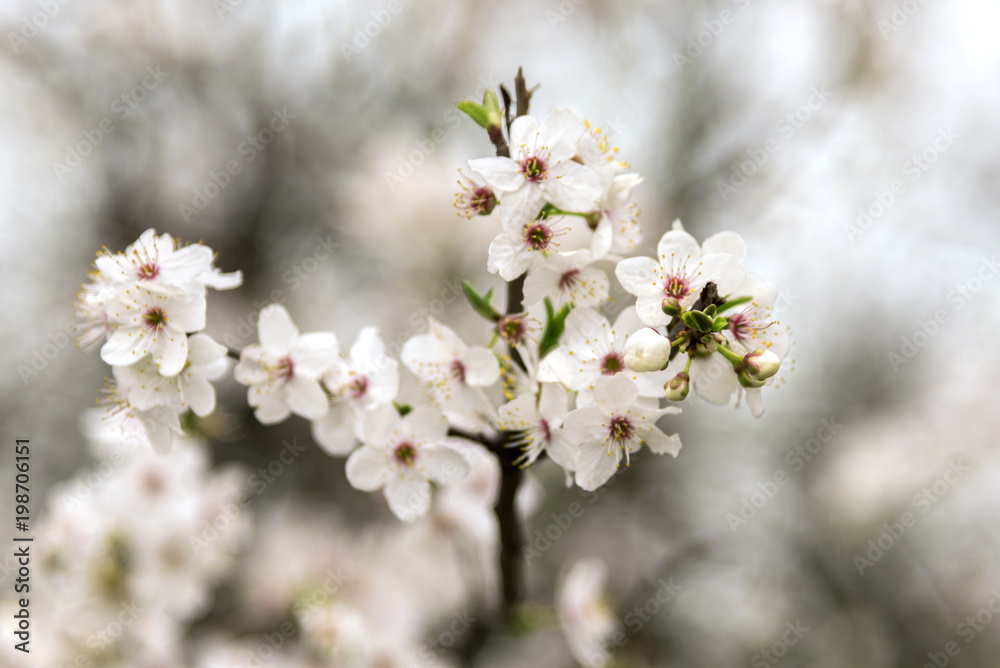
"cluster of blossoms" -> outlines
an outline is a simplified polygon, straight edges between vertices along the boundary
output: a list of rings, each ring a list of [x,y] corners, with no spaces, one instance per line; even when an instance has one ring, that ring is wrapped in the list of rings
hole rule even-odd
[[[156,454],[142,434],[126,434],[105,420],[102,409],[85,412],[80,422],[97,463],[49,490],[47,509],[36,529],[38,579],[31,586],[32,619],[47,630],[46,642],[32,645],[30,655],[14,652],[0,658],[0,664],[14,666],[183,666],[181,640],[189,623],[210,611],[215,587],[234,570],[239,553],[251,539],[252,517],[238,503],[245,495],[245,475],[237,465],[211,470],[209,447],[194,439],[180,438],[169,455]]]
[[[114,418],[124,431],[141,431],[157,451],[166,452],[181,429],[178,416],[188,409],[203,417],[215,409],[215,391],[210,381],[220,378],[227,370],[226,348],[201,331],[206,326],[206,289],[228,290],[242,284],[241,272],[223,273],[214,266],[213,250],[199,243],[180,247],[169,234],[158,235],[149,228],[121,254],[102,250],[98,255],[88,283],[83,285],[76,306],[81,321],[78,345],[88,351],[100,346],[101,358],[112,367],[113,378],[106,401],[112,405]]]
[[[656,257],[626,257],[643,238],[631,192],[641,182],[600,132],[572,110],[555,109],[542,122],[523,114],[508,124],[509,149],[503,139],[502,120],[492,94],[486,96],[480,119],[498,148],[498,156],[468,162],[485,184],[466,177],[456,203],[469,216],[499,217],[500,232],[489,246],[487,268],[516,288],[504,314],[467,282],[465,291],[474,309],[489,321],[494,333],[488,346],[470,345],[439,321],[404,344],[399,360],[425,390],[419,406],[400,405],[401,365],[387,356],[378,330],[366,327],[347,351],[332,332],[300,333],[284,306],[269,305],[260,312],[259,342],[242,349],[235,379],[248,387],[248,402],[261,424],[279,423],[293,414],[310,420],[315,441],[331,456],[347,457],[347,479],[361,491],[382,491],[392,512],[406,522],[427,514],[433,484],[451,484],[468,474],[468,461],[446,442],[456,436],[523,450],[517,463],[526,467],[544,455],[566,470],[567,482],[596,490],[645,446],[652,453],[678,455],[682,442],[657,426],[661,417],[676,413],[690,391],[717,405],[744,397],[754,415],[762,414],[761,388],[772,382],[789,347],[789,333],[771,317],[777,288],[746,272],[744,241],[734,232],[717,233],[700,244],[677,223],[659,239]],[[83,343],[103,342],[101,355],[113,368],[120,411],[160,448],[179,430],[177,414],[188,407],[201,416],[214,408],[214,391],[208,382],[225,372],[225,349],[204,335],[206,287],[230,288],[240,284],[240,274],[222,274],[212,266],[212,252],[201,244],[178,249],[168,235],[157,237],[150,229],[121,255],[100,254],[94,279],[81,296],[80,309],[90,322]],[[636,300],[611,321],[610,272]]]

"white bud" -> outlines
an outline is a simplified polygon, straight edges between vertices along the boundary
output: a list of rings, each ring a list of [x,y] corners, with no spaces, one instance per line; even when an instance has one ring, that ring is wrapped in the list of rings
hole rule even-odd
[[[772,351],[761,349],[756,349],[744,357],[744,364],[749,375],[757,380],[765,380],[775,375],[778,371],[780,367],[780,359]]]
[[[625,345],[625,365],[633,371],[642,372],[661,371],[668,362],[671,350],[671,344],[669,339],[650,328],[643,328],[629,336]]]

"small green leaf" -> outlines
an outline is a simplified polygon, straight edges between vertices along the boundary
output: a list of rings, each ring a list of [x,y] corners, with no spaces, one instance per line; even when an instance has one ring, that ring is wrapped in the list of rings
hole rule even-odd
[[[495,322],[502,316],[494,309],[491,303],[494,290],[490,289],[485,295],[480,294],[469,281],[465,280],[463,283],[463,290],[470,304],[476,312],[486,319]]]
[[[480,104],[470,100],[466,100],[456,103],[456,108],[465,113],[474,121],[483,128],[489,127],[489,112]]]
[[[702,312],[698,311],[690,311],[683,314],[681,318],[685,325],[694,330],[701,333],[707,333],[713,331],[714,319]]]
[[[398,412],[401,417],[405,416],[413,410],[409,404],[403,404],[395,402],[394,401],[394,405]]]
[[[543,358],[552,350],[559,345],[559,341],[565,329],[565,320],[571,310],[571,306],[567,304],[562,307],[558,313],[554,312],[550,299],[545,298],[546,318],[546,322],[539,346],[539,359]]]
[[[714,321],[712,329],[713,332],[717,332],[721,331],[727,327],[729,323],[729,319],[724,316],[717,316]]]

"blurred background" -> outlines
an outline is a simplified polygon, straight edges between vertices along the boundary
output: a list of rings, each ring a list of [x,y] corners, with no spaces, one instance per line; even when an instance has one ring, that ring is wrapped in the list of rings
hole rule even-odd
[[[465,160],[493,154],[484,132],[452,107],[525,70],[536,116],[569,105],[605,131],[645,182],[638,190],[647,253],[676,217],[698,238],[731,228],[747,239],[749,270],[780,285],[777,311],[796,343],[763,418],[690,400],[662,425],[685,442],[677,460],[645,456],[598,496],[562,487],[562,473],[549,461],[535,466],[522,498],[530,544],[529,609],[518,632],[493,637],[474,659],[480,666],[599,664],[569,649],[588,618],[617,631],[605,666],[994,666],[1000,651],[1000,514],[997,391],[998,272],[1000,5],[983,0],[645,1],[557,0],[495,3],[209,0],[8,0],[3,5],[0,56],[0,259],[3,274],[0,389],[5,439],[31,437],[33,520],[48,537],[36,545],[33,655],[12,652],[13,558],[0,561],[4,666],[461,666],[470,618],[490,602],[496,532],[490,513],[497,472],[482,452],[471,479],[440,497],[430,518],[402,527],[377,499],[349,489],[341,461],[315,447],[304,419],[264,428],[252,420],[243,389],[230,378],[218,384],[220,406],[181,462],[110,449],[84,418],[109,372],[96,353],[80,353],[68,335],[76,292],[102,245],[119,252],[149,227],[213,247],[222,270],[245,273],[241,289],[211,294],[208,333],[234,349],[256,340],[255,315],[268,300],[284,303],[302,330],[333,330],[345,344],[365,325],[378,325],[392,353],[434,316],[475,342],[489,335],[460,296],[463,277],[485,288],[500,283],[484,269],[493,226],[456,217],[452,202]],[[95,528],[116,519],[152,544],[169,535],[177,540],[129,591],[145,592],[110,607],[74,585],[72,562],[93,547]],[[607,580],[576,618],[552,610],[569,568],[589,556],[606,565]],[[13,532],[13,454],[3,449],[3,541]],[[559,522],[574,502],[583,510],[566,528]],[[628,304],[619,290],[610,310]]]

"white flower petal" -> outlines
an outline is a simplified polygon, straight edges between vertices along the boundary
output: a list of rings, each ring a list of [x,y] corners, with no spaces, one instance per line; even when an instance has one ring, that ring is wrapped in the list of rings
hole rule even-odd
[[[489,157],[487,158],[473,159],[468,161],[471,169],[482,177],[491,187],[504,192],[515,191],[525,183],[525,177],[520,171],[518,163],[508,157]]]
[[[469,466],[467,461],[460,453],[445,447],[422,448],[417,455],[416,464],[429,479],[439,484],[451,484],[465,477],[469,472]]]
[[[382,487],[388,478],[391,470],[389,460],[392,454],[388,450],[367,445],[363,445],[352,453],[348,459],[345,468],[346,476],[352,487],[361,491],[372,492]]]
[[[311,420],[318,419],[326,414],[328,407],[328,400],[318,380],[296,375],[284,384],[285,400],[292,412]]]
[[[339,353],[339,345],[336,337],[333,333],[325,332],[315,332],[300,335],[293,341],[289,350],[289,355],[294,362],[294,374],[307,376],[311,378],[318,378],[337,361]]]
[[[262,309],[259,316],[258,329],[260,343],[265,348],[279,354],[287,354],[295,338],[299,335],[299,331],[292,321],[284,306],[277,304],[271,304]]]
[[[345,403],[331,407],[327,415],[320,419],[312,422],[311,429],[314,440],[329,454],[333,456],[346,456],[353,450],[356,442],[353,413]]]
[[[465,370],[465,382],[471,386],[484,387],[493,385],[500,378],[500,368],[496,357],[490,350],[480,346],[470,347],[461,360]]]
[[[423,478],[412,477],[402,478],[398,477],[389,479],[384,488],[385,497],[391,511],[401,520],[405,522],[411,522],[427,513],[430,507],[431,488],[429,482]]]
[[[617,471],[619,455],[617,451],[613,454],[607,452],[599,441],[586,444],[580,448],[577,458],[576,482],[583,490],[594,491],[607,482]]]
[[[747,272],[743,262],[734,255],[723,253],[714,253],[701,257],[701,280],[705,282],[715,282],[720,295],[727,296],[741,286],[745,280]]]
[[[747,247],[744,241],[738,233],[731,231],[724,231],[708,237],[702,244],[701,251],[704,256],[711,253],[723,253],[735,256],[741,261],[745,259]]]
[[[701,256],[701,249],[694,237],[682,230],[670,230],[663,235],[658,243],[657,252],[660,263],[668,268],[675,264],[679,265],[689,258],[691,261],[687,262],[687,267],[692,270]]]
[[[625,259],[618,263],[615,270],[616,276],[624,289],[631,294],[638,296],[653,291],[659,291],[660,287],[658,278],[659,264],[656,260],[648,257],[635,257]]]

